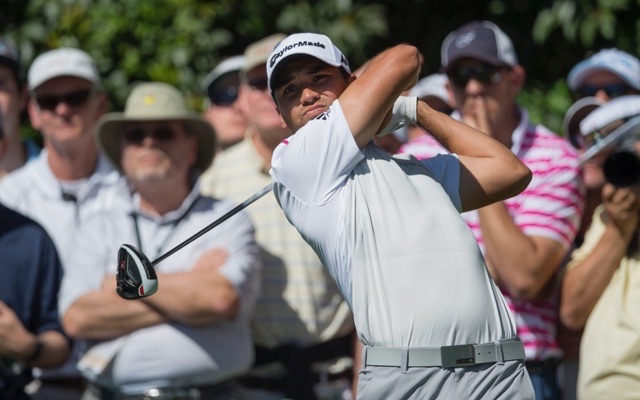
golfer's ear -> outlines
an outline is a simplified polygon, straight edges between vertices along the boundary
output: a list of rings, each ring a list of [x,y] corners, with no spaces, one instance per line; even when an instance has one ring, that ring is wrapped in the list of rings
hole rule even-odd
[[[281,113],[280,112],[279,108],[276,105],[276,109],[280,118],[281,122],[281,127],[284,128],[288,128],[288,127],[283,118]]]

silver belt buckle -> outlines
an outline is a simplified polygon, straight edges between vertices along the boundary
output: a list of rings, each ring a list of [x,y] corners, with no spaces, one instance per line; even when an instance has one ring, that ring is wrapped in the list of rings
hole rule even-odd
[[[476,364],[475,355],[475,351],[473,345],[470,344],[466,345],[443,346],[440,348],[441,354],[442,368],[452,368],[472,366]]]

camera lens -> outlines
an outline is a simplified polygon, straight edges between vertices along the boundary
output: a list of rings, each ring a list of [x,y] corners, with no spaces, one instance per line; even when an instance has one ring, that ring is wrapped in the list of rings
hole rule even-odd
[[[617,187],[628,187],[640,183],[640,160],[634,152],[623,150],[621,150],[610,155],[606,160],[603,166],[603,172],[607,181]]]

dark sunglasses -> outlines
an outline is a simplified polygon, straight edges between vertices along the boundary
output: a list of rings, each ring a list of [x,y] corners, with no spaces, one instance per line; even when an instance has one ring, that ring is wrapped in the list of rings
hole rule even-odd
[[[141,126],[132,126],[130,127],[126,127],[123,132],[123,139],[128,143],[137,145],[143,142],[144,138],[148,136],[152,137],[156,142],[167,142],[172,140],[177,136],[174,130],[165,126],[158,126],[153,129],[145,128]]]
[[[86,89],[72,92],[62,95],[53,95],[35,96],[35,100],[39,107],[44,110],[54,110],[60,103],[64,103],[72,107],[76,107],[84,105],[95,92],[94,89]]]
[[[268,87],[268,79],[263,77],[259,78],[248,79],[247,81],[247,85],[251,87],[253,89],[257,91],[265,91]]]
[[[210,96],[211,103],[217,106],[222,107],[226,107],[230,106],[237,100],[238,96],[238,90],[237,86],[228,86],[216,91]]]
[[[483,84],[488,85],[498,83],[502,78],[502,68],[484,63],[477,63],[454,68],[447,73],[449,80],[456,86],[461,88],[466,86],[471,79],[474,79]]]
[[[576,90],[576,94],[579,98],[591,96],[595,96],[599,91],[604,91],[608,97],[612,99],[629,93],[632,89],[627,85],[623,83],[614,83],[609,85],[599,86],[585,86],[581,87]]]

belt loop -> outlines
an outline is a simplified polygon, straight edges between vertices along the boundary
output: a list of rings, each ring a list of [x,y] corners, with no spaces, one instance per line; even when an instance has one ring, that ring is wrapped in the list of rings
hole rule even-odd
[[[367,354],[369,346],[368,345],[364,345],[361,357],[362,357],[362,369],[365,369],[367,366]]]
[[[496,363],[501,365],[504,364],[504,358],[502,344],[499,340],[495,341],[494,340],[495,348]]]
[[[401,371],[399,371],[403,374],[407,373],[408,366],[409,350],[408,348],[402,348],[401,351],[401,362],[400,360],[401,366]]]

